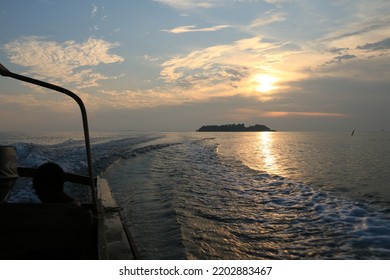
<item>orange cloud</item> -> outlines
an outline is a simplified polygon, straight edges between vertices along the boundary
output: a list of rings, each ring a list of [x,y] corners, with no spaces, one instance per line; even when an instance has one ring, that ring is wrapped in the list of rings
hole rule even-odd
[[[276,111],[272,112],[267,112],[261,113],[261,116],[266,117],[282,118],[284,117],[297,116],[316,117],[329,117],[344,118],[349,117],[349,115],[340,113],[336,113],[316,112],[291,112],[279,111]]]

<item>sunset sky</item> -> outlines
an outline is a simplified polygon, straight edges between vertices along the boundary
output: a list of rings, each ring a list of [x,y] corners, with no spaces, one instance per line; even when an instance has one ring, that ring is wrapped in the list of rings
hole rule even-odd
[[[390,0],[118,0],[114,1],[60,0],[2,0],[0,7],[0,62],[11,71],[60,85],[78,93],[87,105],[91,130],[193,131],[205,124],[243,123],[248,125],[263,124],[280,131],[373,131],[390,130]],[[67,97],[4,77],[0,77],[0,131],[15,130],[71,130],[80,128],[78,107]]]

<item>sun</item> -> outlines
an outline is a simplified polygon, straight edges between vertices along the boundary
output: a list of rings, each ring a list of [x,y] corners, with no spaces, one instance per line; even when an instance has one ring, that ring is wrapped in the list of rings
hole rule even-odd
[[[269,75],[258,75],[255,79],[258,84],[257,88],[256,86],[256,91],[266,93],[276,88],[274,85],[274,83],[278,80],[274,77]]]

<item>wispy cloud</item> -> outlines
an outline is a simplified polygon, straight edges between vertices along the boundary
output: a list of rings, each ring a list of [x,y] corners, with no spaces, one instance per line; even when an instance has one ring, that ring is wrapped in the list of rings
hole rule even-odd
[[[345,118],[350,117],[349,115],[341,113],[318,112],[298,112],[278,111],[274,111],[272,112],[264,112],[260,114],[260,115],[264,117],[281,118],[294,116],[311,117],[324,117],[341,118]]]
[[[317,53],[317,57],[322,57],[323,63],[318,63],[311,68],[317,75],[354,78],[358,77],[365,80],[379,80],[389,73],[383,65],[383,61],[390,58],[390,41],[389,37],[390,31],[390,15],[373,9],[367,2],[357,1],[351,8],[355,11],[354,16],[350,15],[347,20],[336,29],[330,29],[328,33],[315,40],[310,43],[310,48]],[[381,1],[379,5],[373,5],[377,9],[380,7],[383,11],[390,9],[390,3],[386,1]],[[347,5],[352,4],[344,2],[343,5]]]
[[[344,54],[337,56],[333,58],[329,61],[324,64],[326,66],[332,65],[335,64],[339,64],[344,62],[350,60],[358,58],[356,55],[350,54]]]
[[[278,12],[271,10],[272,11],[268,11],[258,18],[252,21],[252,22],[249,27],[250,28],[255,28],[270,24],[276,22],[281,22],[286,20],[287,18],[287,13],[283,12]]]
[[[124,59],[117,55],[110,54],[109,51],[119,45],[116,43],[112,43],[96,38],[90,38],[84,42],[80,43],[73,41],[67,41],[62,43],[45,40],[46,38],[31,36],[33,37],[24,37],[8,43],[4,45],[4,49],[8,55],[11,62],[28,68],[28,73],[34,76],[46,79],[51,81],[69,84],[78,88],[82,88],[91,87],[99,85],[99,81],[111,78],[94,71],[93,67],[97,66],[100,64],[106,64],[122,62]]]
[[[159,2],[163,4],[168,5],[174,8],[179,9],[203,8],[211,8],[217,6],[221,4],[221,1],[213,0],[198,0],[200,1],[194,0],[154,0],[155,2]]]
[[[264,2],[272,4],[287,3],[293,2],[296,0],[264,0]]]
[[[176,33],[174,34],[193,32],[209,32],[216,31],[230,27],[229,25],[219,25],[211,27],[203,28],[195,28],[198,26],[194,25],[190,25],[186,26],[182,26],[178,27],[168,30],[162,30],[162,31],[170,33]]]
[[[218,45],[199,50],[193,51],[187,55],[173,58],[167,61],[162,64],[163,69],[160,75],[168,81],[174,81],[179,78],[185,76],[187,71],[192,72],[197,69],[203,71],[210,70],[219,65],[232,65],[248,67],[249,66],[255,66],[256,62],[255,58],[260,59],[261,53],[276,46],[269,43],[265,43],[261,41],[261,38],[257,36],[247,39],[238,40],[231,44],[222,45]],[[267,62],[267,57],[263,57],[261,64],[265,65]]]
[[[284,119],[305,117],[312,118],[331,118],[340,119],[351,118],[352,116],[347,114],[335,112],[331,112],[321,111],[322,112],[314,111],[272,111],[272,108],[270,111],[262,109],[257,106],[249,105],[234,108],[225,115],[227,119],[232,119],[240,121],[246,121],[250,120],[254,118],[271,118],[276,119],[274,118]]]
[[[390,38],[386,38],[386,39],[377,42],[371,43],[369,43],[362,46],[358,46],[357,49],[364,50],[373,51],[382,50],[386,50],[390,49]]]
[[[98,11],[98,6],[94,4],[92,4],[92,9],[91,13],[92,17],[95,17]]]
[[[336,31],[331,32],[319,40],[318,42],[332,42],[345,45],[349,44],[349,48],[352,44],[352,46],[356,46],[363,41],[370,41],[374,39],[379,40],[388,37],[383,34],[389,34],[390,28],[389,24],[390,22],[390,15],[377,15],[370,17],[364,16],[366,17],[359,18],[340,26]],[[390,9],[390,2],[388,5]]]
[[[91,104],[95,104],[95,106],[103,106],[106,108],[113,108],[117,109],[130,108],[134,109],[143,108],[149,108],[156,107],[164,105],[178,105],[191,100],[191,98],[182,95],[178,93],[175,89],[161,88],[153,88],[155,89],[143,90],[102,90],[99,92],[103,95],[99,97],[95,96],[90,97],[96,100],[91,100]],[[100,101],[103,97],[104,103]]]
[[[161,60],[157,57],[154,57],[146,54],[146,55],[143,56],[143,58],[145,61],[154,62]]]

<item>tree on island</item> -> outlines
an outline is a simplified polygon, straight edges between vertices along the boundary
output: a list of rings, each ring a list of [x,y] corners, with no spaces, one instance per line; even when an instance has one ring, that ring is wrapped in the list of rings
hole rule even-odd
[[[249,132],[270,131],[275,131],[264,125],[261,125],[257,124],[253,126],[245,127],[245,125],[243,124],[227,124],[223,125],[205,125],[198,129],[197,132]]]

